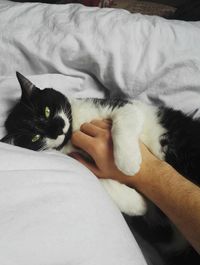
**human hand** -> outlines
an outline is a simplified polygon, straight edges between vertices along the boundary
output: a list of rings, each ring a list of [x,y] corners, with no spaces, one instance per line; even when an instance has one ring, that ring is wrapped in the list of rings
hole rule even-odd
[[[110,120],[94,120],[89,123],[85,123],[80,127],[80,131],[74,132],[71,139],[72,144],[77,147],[81,149],[91,156],[95,163],[91,163],[86,161],[79,153],[75,153],[69,154],[80,162],[93,172],[97,177],[102,178],[111,178],[120,181],[124,183],[129,176],[124,175],[120,170],[116,167],[113,154],[113,147],[111,131],[112,123]]]
[[[147,175],[149,171],[153,170],[154,166],[154,162],[158,160],[147,148],[143,143],[140,143],[140,147],[142,155],[142,162],[140,170],[133,178],[124,174],[119,170],[115,164],[113,153],[113,147],[111,131],[112,125],[111,121],[107,120],[94,120],[89,123],[85,123],[80,127],[80,131],[74,132],[71,139],[73,145],[81,149],[90,155],[93,159],[95,163],[90,163],[85,160],[79,153],[72,153],[71,156],[80,162],[93,172],[97,177],[101,178],[110,179],[114,179],[128,185],[134,186],[134,181],[138,181],[142,176]]]
[[[97,177],[104,178],[111,178],[120,181],[120,182],[135,188],[156,204],[175,224],[199,253],[200,253],[199,234],[200,236],[200,215],[195,213],[199,213],[200,205],[200,196],[199,187],[187,180],[169,165],[165,162],[160,160],[153,155],[143,143],[140,143],[140,149],[142,156],[142,163],[139,172],[132,177],[127,176],[120,172],[115,165],[113,154],[113,149],[111,131],[111,123],[104,120],[103,121],[95,120],[90,123],[86,123],[81,126],[80,131],[76,131],[72,136],[72,143],[79,148],[81,148],[91,156],[95,162],[95,164],[88,163],[77,153],[73,153],[72,156],[79,161],[94,173]],[[185,196],[186,192],[188,194],[193,194],[193,196]]]

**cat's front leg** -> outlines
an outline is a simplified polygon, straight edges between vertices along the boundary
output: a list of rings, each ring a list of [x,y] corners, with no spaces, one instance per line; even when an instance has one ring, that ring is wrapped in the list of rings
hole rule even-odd
[[[140,216],[145,214],[147,208],[146,203],[143,197],[135,190],[125,185],[120,183],[117,181],[109,179],[100,179],[101,183],[112,199],[116,204],[120,210],[122,212],[128,215],[133,216]]]
[[[120,171],[127,175],[134,175],[139,171],[142,159],[140,150],[139,141],[139,136],[142,130],[144,119],[143,115],[137,105],[132,104],[128,104],[112,112],[112,118],[111,116],[113,122],[112,126],[112,130],[113,148],[115,162]]]
[[[68,155],[69,154],[73,152],[80,152],[80,149],[78,149],[74,146],[72,144],[70,139],[67,144],[60,150],[61,152]]]

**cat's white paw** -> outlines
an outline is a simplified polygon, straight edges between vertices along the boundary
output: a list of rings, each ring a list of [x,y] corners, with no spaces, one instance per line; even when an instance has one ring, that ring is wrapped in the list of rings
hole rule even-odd
[[[68,141],[68,143],[59,151],[65,154],[70,154],[72,152],[76,152],[79,150],[73,146],[71,142],[72,141]]]
[[[141,216],[145,214],[147,210],[147,206],[145,201],[144,199],[139,193],[132,189],[133,190],[130,190],[126,189],[127,197],[119,206],[121,211],[122,212],[130,216]]]
[[[113,180],[107,179],[101,179],[100,181],[108,193],[116,204],[120,210],[122,212],[128,215],[133,216],[140,216],[145,214],[147,209],[146,203],[144,198],[135,190],[125,185]]]
[[[142,161],[141,153],[139,149],[140,148],[135,147],[135,150],[126,150],[122,148],[114,150],[114,155],[115,163],[118,169],[128,176],[132,176],[139,172],[141,163]]]

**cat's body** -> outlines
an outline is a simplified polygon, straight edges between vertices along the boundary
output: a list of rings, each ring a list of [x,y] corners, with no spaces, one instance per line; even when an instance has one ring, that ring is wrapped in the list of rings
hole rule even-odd
[[[149,106],[138,101],[111,100],[97,99],[69,99],[57,91],[50,89],[40,90],[20,74],[17,74],[22,90],[22,95],[21,99],[13,109],[8,118],[5,124],[8,134],[4,137],[3,141],[7,142],[34,150],[55,149],[59,150],[64,153],[69,153],[75,149],[70,143],[70,138],[73,131],[78,130],[83,123],[88,122],[94,119],[112,119],[112,134],[115,163],[119,169],[128,175],[133,175],[140,169],[141,157],[139,146],[139,140],[145,143],[150,150],[158,157],[167,161],[186,177],[197,184],[200,183],[199,177],[200,169],[199,165],[200,157],[200,145],[198,141],[200,133],[200,121],[194,120],[180,112],[165,108],[160,108]],[[144,240],[149,243],[158,246],[159,251],[159,255],[172,258],[179,252],[187,249],[187,243],[180,235],[165,215],[154,205],[143,198],[137,191],[117,182],[113,180],[101,180],[103,185],[122,212],[132,216],[138,216],[131,219],[128,222],[130,226]],[[168,260],[166,264],[178,265],[186,259],[180,254],[176,261],[172,263]],[[150,264],[154,265],[157,263],[151,261]],[[162,236],[158,235],[162,232]],[[193,262],[193,265],[198,264]]]
[[[161,159],[165,158],[162,148],[159,142],[160,137],[165,133],[165,129],[159,124],[156,113],[158,109],[152,106],[149,106],[138,101],[111,100],[103,99],[69,99],[71,107],[72,119],[72,130],[74,131],[79,130],[81,125],[86,122],[90,122],[94,119],[111,119],[113,123],[112,128],[112,135],[115,161],[119,169],[128,175],[133,175],[138,172],[140,166],[141,160],[139,149],[139,139],[147,145],[153,153]],[[141,195],[133,189],[116,181],[102,179],[101,182],[104,187],[122,212],[131,216],[142,215],[146,212],[146,205],[145,201]],[[66,154],[76,150],[69,142],[60,151]]]

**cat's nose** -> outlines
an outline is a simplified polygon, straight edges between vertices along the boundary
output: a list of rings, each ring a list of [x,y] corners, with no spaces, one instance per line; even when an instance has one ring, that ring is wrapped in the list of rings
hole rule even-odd
[[[58,136],[63,134],[63,128],[57,128],[56,133]]]
[[[58,136],[63,134],[63,129],[65,125],[63,120],[60,118],[56,118],[56,120],[55,118],[53,122],[52,120],[52,122],[49,129],[50,133],[53,138],[57,138]]]

